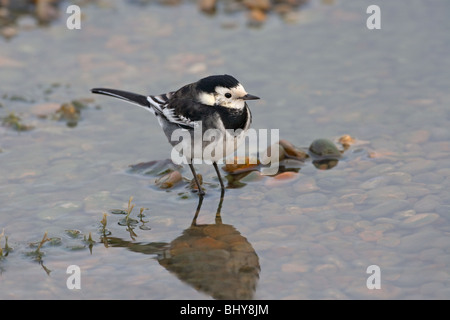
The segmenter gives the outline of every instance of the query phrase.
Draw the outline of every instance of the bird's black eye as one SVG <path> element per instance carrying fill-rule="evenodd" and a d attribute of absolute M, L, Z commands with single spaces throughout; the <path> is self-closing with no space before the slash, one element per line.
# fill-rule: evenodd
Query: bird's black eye
<path fill-rule="evenodd" d="M 231 98 L 232 97 L 231 93 L 225 93 L 224 97 L 225 96 L 227 98 Z"/>

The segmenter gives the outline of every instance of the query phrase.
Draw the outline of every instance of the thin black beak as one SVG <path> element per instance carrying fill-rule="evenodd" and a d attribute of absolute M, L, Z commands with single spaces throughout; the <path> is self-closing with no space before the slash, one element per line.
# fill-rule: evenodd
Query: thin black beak
<path fill-rule="evenodd" d="M 242 97 L 241 98 L 241 99 L 246 100 L 255 100 L 260 99 L 259 97 L 249 94 L 247 94 Z"/>

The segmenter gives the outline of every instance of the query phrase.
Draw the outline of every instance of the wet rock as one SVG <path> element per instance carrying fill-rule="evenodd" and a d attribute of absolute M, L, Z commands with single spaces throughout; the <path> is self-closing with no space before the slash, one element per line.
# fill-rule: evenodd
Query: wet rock
<path fill-rule="evenodd" d="M 145 175 L 159 176 L 164 175 L 172 171 L 178 171 L 183 169 L 183 167 L 179 165 L 174 164 L 171 159 L 167 159 L 163 160 L 158 160 L 147 162 L 143 162 L 133 165 L 129 165 L 130 169 L 128 171 L 131 173 L 137 173 Z"/>
<path fill-rule="evenodd" d="M 308 158 L 310 156 L 305 151 L 298 148 L 288 141 L 283 139 L 281 139 L 278 143 L 283 148 L 285 157 L 292 158 L 302 161 Z"/>
<path fill-rule="evenodd" d="M 0 34 L 7 39 L 14 37 L 18 32 L 17 28 L 11 26 L 7 26 L 0 29 Z"/>
<path fill-rule="evenodd" d="M 341 136 L 338 140 L 339 143 L 346 149 L 350 146 L 355 143 L 355 139 L 349 135 L 343 135 L 345 136 Z"/>
<path fill-rule="evenodd" d="M 257 8 L 255 8 L 251 10 L 248 15 L 248 20 L 249 18 L 248 24 L 251 26 L 257 27 L 261 25 L 266 19 L 267 18 L 267 14 L 262 10 Z"/>
<path fill-rule="evenodd" d="M 264 177 L 259 171 L 254 171 L 250 172 L 238 181 L 240 181 L 244 183 L 261 181 L 265 178 Z"/>
<path fill-rule="evenodd" d="M 189 184 L 189 188 L 193 190 L 198 190 L 198 186 L 194 178 L 193 177 Z M 197 178 L 201 187 L 202 183 L 203 185 L 203 179 L 201 174 L 197 174 Z"/>
<path fill-rule="evenodd" d="M 39 21 L 45 23 L 49 22 L 54 19 L 58 17 L 58 12 L 56 7 L 54 6 L 55 0 L 36 0 L 36 15 Z"/>
<path fill-rule="evenodd" d="M 66 121 L 67 126 L 71 127 L 75 127 L 80 119 L 81 109 L 84 108 L 80 105 L 72 101 L 72 102 L 62 104 L 60 107 L 52 116 L 54 120 L 65 121 Z"/>
<path fill-rule="evenodd" d="M 182 176 L 180 172 L 178 171 L 173 171 L 169 173 L 160 178 L 156 179 L 155 183 L 159 188 L 164 189 L 168 189 L 173 187 L 178 184 L 182 180 Z"/>
<path fill-rule="evenodd" d="M 267 11 L 271 8 L 271 4 L 270 0 L 244 0 L 243 3 L 246 7 L 252 10 L 257 9 L 263 11 Z"/>
<path fill-rule="evenodd" d="M 206 13 L 211 14 L 215 13 L 216 9 L 216 5 L 217 1 L 215 0 L 200 0 L 196 3 L 198 3 L 198 6 L 201 11 Z"/>
<path fill-rule="evenodd" d="M 260 169 L 259 168 L 260 163 L 258 159 L 255 159 L 250 157 L 246 157 L 242 159 L 235 157 L 233 163 L 226 163 L 226 165 L 222 167 L 223 170 L 231 174 L 239 174 L 245 172 L 252 171 Z"/>
<path fill-rule="evenodd" d="M 275 187 L 279 186 L 284 185 L 287 183 L 289 183 L 297 178 L 299 174 L 296 172 L 283 172 L 270 179 L 266 181 L 265 185 L 269 187 Z"/>
<path fill-rule="evenodd" d="M 273 145 L 269 146 L 261 156 L 261 161 L 264 163 L 269 163 L 269 161 L 278 162 L 284 160 L 286 156 L 286 152 L 282 145 L 278 143 L 274 143 Z M 278 152 L 278 155 L 275 153 Z"/>
<path fill-rule="evenodd" d="M 327 139 L 317 139 L 312 142 L 309 148 L 309 151 L 314 155 L 319 157 L 334 158 L 340 158 L 341 154 L 341 153 L 337 148 L 333 142 Z"/>

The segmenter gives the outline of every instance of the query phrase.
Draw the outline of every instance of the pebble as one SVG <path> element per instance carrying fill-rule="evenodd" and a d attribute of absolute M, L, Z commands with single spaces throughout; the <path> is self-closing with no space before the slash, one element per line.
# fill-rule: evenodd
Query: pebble
<path fill-rule="evenodd" d="M 171 188 L 177 184 L 182 181 L 182 176 L 180 172 L 178 171 L 173 171 L 155 180 L 155 184 L 160 188 L 163 189 L 167 189 Z"/>
<path fill-rule="evenodd" d="M 18 32 L 18 30 L 14 27 L 6 26 L 8 27 L 2 27 L 4 28 L 0 29 L 0 32 L 2 36 L 8 39 L 14 37 Z"/>
<path fill-rule="evenodd" d="M 361 204 L 365 202 L 368 196 L 364 193 L 350 193 L 342 196 L 339 198 L 343 201 L 349 201 L 355 204 Z"/>
<path fill-rule="evenodd" d="M 324 228 L 328 231 L 334 231 L 336 228 L 338 224 L 337 220 L 335 219 L 331 219 L 324 222 Z"/>
<path fill-rule="evenodd" d="M 319 193 L 315 192 L 317 193 L 310 193 L 299 195 L 295 201 L 300 207 L 314 207 L 321 206 L 325 205 L 328 201 L 328 196 L 324 195 L 326 194 Z"/>
<path fill-rule="evenodd" d="M 420 213 L 423 212 L 431 212 L 435 210 L 440 204 L 440 198 L 434 195 L 428 195 L 426 196 L 425 196 L 414 204 L 414 207 L 413 207 L 415 211 Z"/>
<path fill-rule="evenodd" d="M 398 237 L 394 236 L 386 236 L 386 235 L 381 238 L 377 240 L 377 244 L 382 245 L 386 247 L 395 247 L 399 245 L 401 241 L 402 240 Z"/>
<path fill-rule="evenodd" d="M 393 218 L 396 219 L 404 219 L 412 216 L 416 214 L 415 210 L 410 209 L 410 210 L 399 211 L 399 212 L 394 213 Z"/>
<path fill-rule="evenodd" d="M 282 225 L 284 226 L 280 226 L 263 228 L 257 231 L 252 234 L 252 238 L 256 239 L 273 240 L 279 240 L 288 238 L 294 233 L 298 230 L 296 226 L 292 225 Z"/>
<path fill-rule="evenodd" d="M 428 141 L 430 137 L 431 133 L 427 130 L 416 130 L 418 131 L 410 132 L 408 134 L 408 141 L 409 143 L 418 144 L 422 144 Z"/>
<path fill-rule="evenodd" d="M 304 273 L 309 271 L 310 267 L 306 264 L 303 263 L 305 262 L 297 263 L 294 261 L 291 263 L 287 263 L 282 265 L 281 268 L 282 272 L 295 273 Z"/>
<path fill-rule="evenodd" d="M 436 162 L 433 160 L 420 159 L 416 160 L 412 160 L 412 161 L 407 163 L 403 166 L 401 168 L 402 171 L 413 174 L 416 174 L 430 171 L 435 168 L 435 166 Z"/>
<path fill-rule="evenodd" d="M 211 14 L 215 12 L 216 10 L 216 0 L 199 0 L 198 2 L 198 6 L 200 10 L 206 13 Z"/>
<path fill-rule="evenodd" d="M 372 219 L 385 216 L 386 217 L 390 217 L 393 213 L 404 210 L 411 205 L 409 202 L 405 200 L 393 199 L 395 200 L 391 200 L 378 204 L 373 207 L 366 210 L 360 212 L 360 216 L 367 218 Z"/>
<path fill-rule="evenodd" d="M 265 183 L 266 186 L 271 187 L 276 187 L 286 185 L 286 184 L 291 182 L 296 179 L 299 175 L 297 172 L 283 172 L 270 179 L 268 179 Z"/>
<path fill-rule="evenodd" d="M 412 198 L 421 197 L 426 195 L 430 193 L 430 190 L 427 188 L 423 187 L 419 185 L 408 185 L 406 186 L 402 186 L 402 189 L 406 194 L 408 198 Z"/>
<path fill-rule="evenodd" d="M 374 189 L 379 187 L 387 185 L 390 181 L 392 179 L 388 176 L 379 176 L 370 179 L 364 182 L 359 185 L 362 189 L 366 189 L 366 190 L 370 189 Z"/>
<path fill-rule="evenodd" d="M 317 273 L 329 275 L 333 273 L 336 273 L 338 269 L 336 265 L 332 264 L 319 264 L 321 265 L 317 265 L 314 269 L 314 272 Z"/>
<path fill-rule="evenodd" d="M 250 26 L 258 26 L 262 24 L 266 19 L 267 18 L 267 14 L 263 11 L 260 9 L 255 8 L 250 11 L 248 15 L 249 19 L 249 22 L 248 22 Z"/>
<path fill-rule="evenodd" d="M 391 186 L 387 186 L 381 187 L 371 190 L 367 193 L 368 197 L 368 201 L 366 202 L 373 204 L 378 204 L 378 203 L 390 200 L 395 199 L 403 200 L 407 198 L 406 194 L 401 188 L 401 187 L 393 185 L 389 185 Z"/>
<path fill-rule="evenodd" d="M 412 178 L 411 174 L 404 172 L 391 172 L 386 174 L 390 179 L 390 182 L 393 184 L 405 184 L 411 182 Z"/>
<path fill-rule="evenodd" d="M 445 178 L 441 175 L 437 174 L 433 172 L 426 172 L 420 174 L 414 175 L 413 180 L 415 182 L 427 184 L 441 184 L 444 179 Z"/>
<path fill-rule="evenodd" d="M 250 192 L 243 192 L 243 193 L 239 195 L 239 199 L 247 201 L 252 201 L 259 202 L 265 198 L 265 193 L 256 191 L 252 191 Z"/>
<path fill-rule="evenodd" d="M 367 242 L 376 241 L 380 240 L 383 236 L 383 231 L 381 230 L 365 230 L 361 232 L 360 231 L 359 235 L 362 240 Z"/>
<path fill-rule="evenodd" d="M 315 139 L 311 144 L 309 148 L 309 151 L 315 155 L 321 157 L 333 158 L 337 158 L 341 157 L 341 154 L 333 142 L 327 139 Z"/>
<path fill-rule="evenodd" d="M 370 177 L 380 176 L 382 174 L 390 172 L 395 170 L 396 169 L 392 164 L 384 163 L 375 166 L 367 170 L 366 171 L 362 176 L 365 177 L 369 178 Z"/>
<path fill-rule="evenodd" d="M 335 189 L 345 185 L 348 183 L 346 179 L 345 178 L 337 177 L 325 177 L 327 178 L 320 179 L 317 181 L 317 185 L 321 188 L 333 190 L 335 190 Z"/>
<path fill-rule="evenodd" d="M 270 9 L 271 5 L 271 4 L 270 0 L 244 0 L 243 3 L 246 7 L 253 10 L 254 9 L 258 9 L 263 11 L 267 11 Z"/>
<path fill-rule="evenodd" d="M 314 178 L 305 176 L 301 176 L 297 181 L 297 182 L 294 187 L 295 192 L 300 193 L 306 193 L 319 190 L 319 189 Z"/>
<path fill-rule="evenodd" d="M 432 223 L 436 221 L 440 217 L 438 214 L 434 213 L 421 213 L 412 216 L 404 220 L 400 223 L 400 227 L 407 228 L 416 228 L 424 226 Z"/>
<path fill-rule="evenodd" d="M 398 247 L 402 252 L 407 253 L 414 253 L 419 252 L 425 249 L 432 248 L 434 241 L 429 241 L 435 239 L 436 239 L 435 230 L 427 229 L 429 228 L 425 228 L 416 232 L 411 233 L 413 234 L 406 235 L 401 238 L 401 242 Z"/>

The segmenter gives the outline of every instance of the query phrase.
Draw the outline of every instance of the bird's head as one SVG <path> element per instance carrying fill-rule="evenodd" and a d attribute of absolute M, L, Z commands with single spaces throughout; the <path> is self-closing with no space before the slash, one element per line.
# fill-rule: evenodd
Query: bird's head
<path fill-rule="evenodd" d="M 202 79 L 198 81 L 196 88 L 198 92 L 198 100 L 203 104 L 212 106 L 217 105 L 233 109 L 240 109 L 244 108 L 246 100 L 254 100 L 259 99 L 259 97 L 248 94 L 238 80 L 229 75 L 214 75 Z"/>

